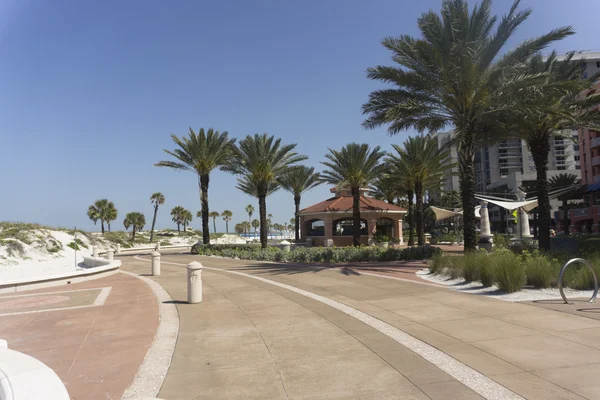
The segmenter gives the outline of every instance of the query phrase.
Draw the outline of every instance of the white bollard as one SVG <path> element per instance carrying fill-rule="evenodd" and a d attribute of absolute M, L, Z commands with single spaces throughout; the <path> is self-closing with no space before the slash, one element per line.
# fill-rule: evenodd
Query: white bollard
<path fill-rule="evenodd" d="M 203 267 L 201 263 L 195 261 L 187 264 L 188 296 L 187 300 L 189 304 L 198 303 L 202 301 L 202 279 L 201 275 Z"/>
<path fill-rule="evenodd" d="M 98 248 L 95 246 L 93 246 L 93 256 L 94 258 L 98 258 L 99 254 L 98 256 Z"/>
<path fill-rule="evenodd" d="M 284 252 L 290 252 L 291 250 L 291 243 L 286 240 L 283 240 L 280 244 L 281 247 Z"/>
<path fill-rule="evenodd" d="M 155 251 L 151 253 L 152 259 L 152 275 L 154 276 L 158 276 L 161 274 L 160 267 L 160 253 L 156 251 Z"/>
<path fill-rule="evenodd" d="M 116 244 L 116 253 L 118 256 L 121 252 L 121 246 L 120 244 Z"/>
<path fill-rule="evenodd" d="M 107 258 L 110 262 L 111 261 L 114 259 L 114 253 L 113 249 L 108 249 L 107 252 Z"/>
<path fill-rule="evenodd" d="M 155 247 L 156 251 L 160 251 L 161 250 L 161 246 L 159 241 L 158 243 L 157 241 L 156 248 Z"/>

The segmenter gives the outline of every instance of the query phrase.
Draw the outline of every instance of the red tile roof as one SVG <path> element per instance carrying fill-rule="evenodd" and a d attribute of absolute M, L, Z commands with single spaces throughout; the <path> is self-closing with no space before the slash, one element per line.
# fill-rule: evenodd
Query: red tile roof
<path fill-rule="evenodd" d="M 316 213 L 323 212 L 344 212 L 342 211 L 352 212 L 353 197 L 349 196 L 341 196 L 339 197 L 334 197 L 300 210 L 300 214 Z M 380 200 L 364 196 L 360 196 L 360 211 L 406 211 L 406 209 Z"/>

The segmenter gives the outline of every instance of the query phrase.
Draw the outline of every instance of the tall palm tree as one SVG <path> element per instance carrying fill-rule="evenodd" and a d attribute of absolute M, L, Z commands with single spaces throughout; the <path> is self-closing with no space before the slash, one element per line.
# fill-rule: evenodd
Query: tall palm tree
<path fill-rule="evenodd" d="M 354 246 L 360 246 L 360 201 L 361 189 L 365 188 L 384 171 L 384 165 L 379 162 L 385 153 L 376 145 L 372 150 L 368 144 L 349 143 L 339 151 L 328 148 L 330 153 L 325 155 L 328 161 L 322 162 L 327 168 L 321 175 L 323 181 L 341 187 L 347 187 L 351 192 L 353 199 L 353 242 Z"/>
<path fill-rule="evenodd" d="M 100 212 L 98 208 L 94 205 L 90 205 L 87 212 L 88 218 L 94 222 L 94 225 L 96 225 L 98 220 L 101 220 L 100 216 Z M 104 228 L 102 225 L 102 233 L 104 233 Z M 101 221 L 101 222 L 103 226 L 103 221 Z"/>
<path fill-rule="evenodd" d="M 308 158 L 298 154 L 294 150 L 297 144 L 281 145 L 281 139 L 277 139 L 273 136 L 269 136 L 265 133 L 246 136 L 235 149 L 235 156 L 227 169 L 236 174 L 243 175 L 244 179 L 238 180 L 238 188 L 247 193 L 255 193 L 259 203 L 260 234 L 261 248 L 267 248 L 266 197 L 275 190 L 277 190 L 277 180 L 293 165 Z"/>
<path fill-rule="evenodd" d="M 260 226 L 260 221 L 257 219 L 255 219 L 251 221 L 251 225 L 253 229 L 254 227 L 254 237 L 256 237 L 256 234 L 257 230 Z"/>
<path fill-rule="evenodd" d="M 425 245 L 424 218 L 424 207 L 423 203 L 424 191 L 428 188 L 434 187 L 439 188 L 440 182 L 448 170 L 452 168 L 449 158 L 449 151 L 445 148 L 438 148 L 437 141 L 428 136 L 420 136 L 418 137 L 409 137 L 403 144 L 404 148 L 397 145 L 392 145 L 394 152 L 385 159 L 388 166 L 392 171 L 392 176 L 398 177 L 407 176 L 411 176 L 413 184 L 416 203 L 415 215 L 416 219 L 417 242 L 419 246 Z"/>
<path fill-rule="evenodd" d="M 250 223 L 251 219 L 252 216 L 255 211 L 255 207 L 250 204 L 248 204 L 245 208 L 246 213 L 248 214 L 249 218 L 248 222 Z"/>
<path fill-rule="evenodd" d="M 145 217 L 142 213 L 136 212 L 131 212 L 126 214 L 126 216 L 123 222 L 126 230 L 132 227 L 132 242 L 135 242 L 135 237 L 136 231 L 142 230 L 146 222 L 145 221 Z"/>
<path fill-rule="evenodd" d="M 170 214 L 172 217 L 172 221 L 176 223 L 178 232 L 180 235 L 181 231 L 180 228 L 183 223 L 183 216 L 186 210 L 181 206 L 176 206 L 171 210 Z"/>
<path fill-rule="evenodd" d="M 153 240 L 155 225 L 157 216 L 157 212 L 160 205 L 164 204 L 165 200 L 165 198 L 163 194 L 159 192 L 158 192 L 151 194 L 150 200 L 154 207 L 154 211 L 151 229 L 150 238 L 150 242 L 154 241 Z"/>
<path fill-rule="evenodd" d="M 203 244 L 210 244 L 209 223 L 209 212 L 208 193 L 210 178 L 210 174 L 214 169 L 221 168 L 227 164 L 231 156 L 235 141 L 235 139 L 230 139 L 227 132 L 214 131 L 211 127 L 205 133 L 204 129 L 200 129 L 197 135 L 190 127 L 188 136 L 179 138 L 175 135 L 171 135 L 172 140 L 180 147 L 172 151 L 163 150 L 168 154 L 175 158 L 177 161 L 161 161 L 155 166 L 172 168 L 178 170 L 190 171 L 197 174 L 200 192 L 200 196 L 202 217 L 202 224 Z"/>
<path fill-rule="evenodd" d="M 281 176 L 278 181 L 283 189 L 293 194 L 294 198 L 295 210 L 294 227 L 295 225 L 295 240 L 299 241 L 300 237 L 299 220 L 299 216 L 301 197 L 303 193 L 321 184 L 319 173 L 315 173 L 313 167 L 299 166 L 294 166 Z"/>
<path fill-rule="evenodd" d="M 216 232 L 216 218 L 219 217 L 220 217 L 220 213 L 215 211 L 211 211 L 209 214 L 209 218 L 210 216 L 213 220 L 213 228 L 215 234 Z M 201 212 L 199 211 L 197 216 L 201 216 Z"/>
<path fill-rule="evenodd" d="M 117 218 L 117 210 L 113 202 L 108 201 L 108 199 L 101 199 L 96 201 L 93 205 L 89 206 L 87 215 L 95 224 L 99 220 L 101 223 L 101 231 L 104 236 L 105 230 L 104 222 L 108 223 L 107 224 L 108 230 L 110 233 L 110 222 Z"/>
<path fill-rule="evenodd" d="M 561 173 L 554 176 L 548 180 L 549 189 L 554 191 L 563 189 L 567 189 L 571 188 L 574 189 L 582 182 L 577 175 L 568 173 Z M 569 235 L 569 228 L 570 220 L 568 214 L 568 202 L 569 198 L 568 194 L 564 194 L 558 197 L 562 200 L 563 218 L 563 228 L 565 235 Z"/>
<path fill-rule="evenodd" d="M 406 35 L 396 38 L 390 37 L 383 39 L 382 44 L 393 53 L 393 60 L 398 66 L 377 66 L 367 70 L 367 78 L 393 84 L 394 88 L 373 91 L 362 110 L 368 116 L 363 125 L 369 129 L 388 124 L 388 134 L 393 135 L 412 127 L 420 132 L 440 130 L 449 125 L 454 129 L 454 142 L 457 148 L 466 251 L 471 251 L 476 249 L 475 215 L 475 187 L 474 156 L 479 146 L 505 134 L 506 130 L 498 123 L 506 113 L 519 108 L 517 90 L 539 83 L 539 76 L 523 73 L 521 66 L 531 55 L 545 48 L 551 43 L 574 33 L 571 27 L 562 27 L 539 37 L 528 40 L 501 56 L 501 52 L 516 30 L 531 15 L 532 9 L 518 10 L 520 0 L 514 1 L 508 13 L 500 18 L 492 16 L 492 0 L 483 0 L 470 10 L 465 0 L 443 0 L 441 14 L 430 11 L 422 14 L 418 21 L 421 37 L 417 38 Z"/>
<path fill-rule="evenodd" d="M 228 224 L 231 220 L 232 216 L 232 212 L 229 210 L 224 210 L 221 214 L 222 217 L 226 224 L 226 233 L 228 233 Z"/>
<path fill-rule="evenodd" d="M 271 235 L 272 235 L 272 233 L 273 223 L 272 225 L 273 215 L 268 213 L 267 218 L 268 234 Z"/>
<path fill-rule="evenodd" d="M 580 60 L 573 60 L 574 53 L 569 53 L 562 62 L 558 60 L 556 51 L 545 57 L 540 53 L 535 54 L 527 63 L 527 73 L 544 75 L 544 84 L 539 88 L 522 90 L 519 99 L 523 106 L 511 115 L 512 127 L 517 135 L 525 140 L 532 155 L 536 169 L 538 208 L 539 246 L 541 250 L 548 250 L 550 244 L 549 233 L 551 218 L 550 212 L 549 187 L 547 176 L 548 156 L 551 150 L 550 141 L 555 137 L 563 137 L 563 132 L 580 127 L 598 127 L 600 116 L 596 107 L 591 107 L 600 103 L 600 93 L 585 97 L 581 96 L 582 91 L 589 89 L 596 77 L 589 80 L 584 80 Z"/>

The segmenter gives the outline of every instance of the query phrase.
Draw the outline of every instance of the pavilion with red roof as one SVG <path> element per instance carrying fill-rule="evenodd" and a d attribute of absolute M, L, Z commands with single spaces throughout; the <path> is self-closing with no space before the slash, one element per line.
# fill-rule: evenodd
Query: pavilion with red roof
<path fill-rule="evenodd" d="M 353 234 L 352 211 L 353 199 L 349 189 L 332 188 L 330 192 L 334 193 L 334 197 L 300 210 L 299 214 L 300 218 L 301 236 L 303 240 L 312 239 L 313 245 L 326 247 L 339 246 L 351 246 L 353 242 Z M 374 244 L 374 237 L 378 234 L 383 234 L 391 238 L 399 239 L 400 243 L 403 243 L 402 224 L 406 209 L 389 203 L 366 196 L 367 189 L 361 189 L 360 198 L 361 232 L 361 244 L 368 245 Z"/>

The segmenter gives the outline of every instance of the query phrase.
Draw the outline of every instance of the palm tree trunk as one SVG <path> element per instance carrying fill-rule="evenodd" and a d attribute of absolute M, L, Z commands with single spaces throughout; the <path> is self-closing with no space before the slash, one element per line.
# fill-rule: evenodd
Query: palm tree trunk
<path fill-rule="evenodd" d="M 202 228 L 203 244 L 210 244 L 209 219 L 209 210 L 208 195 L 209 183 L 210 179 L 208 173 L 203 175 L 199 175 L 201 204 L 202 224 Z"/>
<path fill-rule="evenodd" d="M 549 232 L 551 219 L 550 212 L 549 189 L 547 179 L 547 169 L 548 155 L 550 150 L 550 146 L 547 139 L 528 143 L 533 157 L 536 170 L 536 192 L 538 196 L 538 203 L 539 215 L 538 219 L 539 231 L 539 238 L 538 236 L 539 248 L 542 251 L 548 251 L 550 246 L 550 236 Z"/>
<path fill-rule="evenodd" d="M 416 220 L 417 242 L 418 246 L 424 246 L 425 242 L 424 230 L 423 209 L 423 188 L 421 182 L 417 182 L 415 185 L 416 209 Z"/>
<path fill-rule="evenodd" d="M 215 235 L 216 233 L 216 217 L 213 217 L 213 228 Z"/>
<path fill-rule="evenodd" d="M 534 212 L 534 237 L 537 238 L 538 238 L 539 234 L 538 225 L 538 212 L 537 207 Z"/>
<path fill-rule="evenodd" d="M 104 224 L 104 220 L 101 220 L 101 232 L 103 236 L 105 233 Z"/>
<path fill-rule="evenodd" d="M 356 247 L 360 246 L 360 229 L 361 225 L 360 216 L 360 192 L 359 188 L 353 188 L 351 189 L 353 200 L 353 245 Z M 368 227 L 369 230 L 371 227 Z"/>
<path fill-rule="evenodd" d="M 563 199 L 562 203 L 563 213 L 563 228 L 565 235 L 569 235 L 569 230 L 570 220 L 568 214 L 568 201 L 567 199 Z"/>
<path fill-rule="evenodd" d="M 410 191 L 407 191 L 408 203 L 408 207 L 407 214 L 408 212 L 409 233 L 408 246 L 413 246 L 414 244 L 414 231 L 415 227 L 414 220 L 415 220 L 414 215 L 413 198 L 414 194 L 412 190 L 408 190 Z"/>
<path fill-rule="evenodd" d="M 266 194 L 259 193 L 259 208 L 260 230 L 260 236 L 261 248 L 263 249 L 267 248 L 268 232 L 267 220 L 266 199 Z"/>
<path fill-rule="evenodd" d="M 295 240 L 296 242 L 300 240 L 299 213 L 300 210 L 301 196 L 297 195 L 299 196 L 294 196 L 295 208 Z"/>
<path fill-rule="evenodd" d="M 474 162 L 474 149 L 472 144 L 464 144 L 458 153 L 459 165 L 459 179 L 463 212 L 464 252 L 476 250 L 477 243 L 476 230 L 475 205 L 475 185 Z"/>
<path fill-rule="evenodd" d="M 177 223 L 178 234 L 180 235 L 181 231 L 180 230 L 180 223 Z"/>
<path fill-rule="evenodd" d="M 228 235 L 228 221 L 229 223 L 228 216 L 226 220 L 225 218 L 226 226 L 226 232 Z"/>
<path fill-rule="evenodd" d="M 132 231 L 132 242 L 135 242 L 135 237 L 136 229 L 134 224 Z"/>
<path fill-rule="evenodd" d="M 151 230 L 150 242 L 154 241 L 153 240 L 154 231 L 155 227 L 156 218 L 157 216 L 158 204 L 156 204 L 154 210 L 153 220 Z"/>
<path fill-rule="evenodd" d="M 110 234 L 110 221 L 107 221 L 107 229 Z"/>

